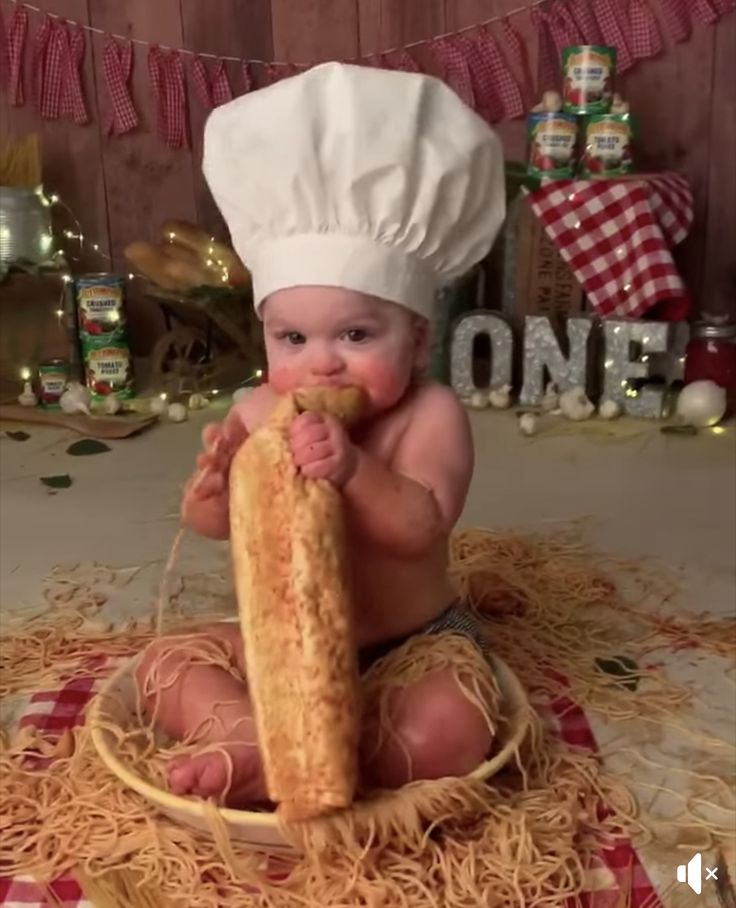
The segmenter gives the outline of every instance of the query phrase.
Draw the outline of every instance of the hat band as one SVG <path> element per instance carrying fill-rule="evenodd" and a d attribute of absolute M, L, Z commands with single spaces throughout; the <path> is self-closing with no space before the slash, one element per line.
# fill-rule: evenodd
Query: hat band
<path fill-rule="evenodd" d="M 428 318 L 432 318 L 437 282 L 435 274 L 416 257 L 365 236 L 330 233 L 307 233 L 267 239 L 251 249 L 244 258 L 252 274 L 255 308 L 259 310 L 264 300 L 276 291 L 292 287 L 320 285 L 343 288 L 367 294 L 399 304 Z"/>

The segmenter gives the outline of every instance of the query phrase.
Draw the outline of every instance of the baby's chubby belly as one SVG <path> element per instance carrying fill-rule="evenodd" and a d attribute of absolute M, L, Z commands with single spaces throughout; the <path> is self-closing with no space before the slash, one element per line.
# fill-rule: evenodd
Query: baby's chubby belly
<path fill-rule="evenodd" d="M 424 557 L 412 559 L 394 558 L 356 540 L 351 555 L 351 583 L 355 617 L 356 641 L 359 647 L 403 636 L 417 630 L 441 614 L 456 596 L 447 576 L 447 541 L 442 541 Z"/>

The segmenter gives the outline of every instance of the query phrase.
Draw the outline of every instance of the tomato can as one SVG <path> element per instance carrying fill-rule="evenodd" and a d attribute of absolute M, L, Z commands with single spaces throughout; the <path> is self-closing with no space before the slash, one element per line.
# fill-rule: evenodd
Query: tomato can
<path fill-rule="evenodd" d="M 567 113 L 588 115 L 608 113 L 611 109 L 616 62 L 616 48 L 596 45 L 582 45 L 565 48 L 562 54 L 563 84 L 563 108 Z"/>
<path fill-rule="evenodd" d="M 528 115 L 527 131 L 528 139 L 528 172 L 532 175 L 564 178 L 573 176 L 576 162 L 577 126 L 576 118 L 569 114 L 558 112 L 534 112 Z"/>
<path fill-rule="evenodd" d="M 105 273 L 81 275 L 76 281 L 76 293 L 79 328 L 81 336 L 100 336 L 116 332 L 125 327 L 124 292 L 125 282 L 121 276 Z"/>
<path fill-rule="evenodd" d="M 52 359 L 38 364 L 39 397 L 41 406 L 46 409 L 58 409 L 60 399 L 70 380 L 71 371 L 69 362 L 62 359 Z"/>
<path fill-rule="evenodd" d="M 607 177 L 631 173 L 633 169 L 633 156 L 632 152 L 633 136 L 633 122 L 630 114 L 613 114 L 593 115 L 588 120 L 585 132 L 585 145 L 582 157 L 581 168 L 583 176 L 594 177 L 602 176 Z"/>
<path fill-rule="evenodd" d="M 94 400 L 102 400 L 106 397 L 113 394 L 122 399 L 130 399 L 133 395 L 133 380 L 131 354 L 127 341 L 120 333 L 101 338 L 87 337 L 82 339 L 82 351 L 84 363 L 86 383 Z"/>

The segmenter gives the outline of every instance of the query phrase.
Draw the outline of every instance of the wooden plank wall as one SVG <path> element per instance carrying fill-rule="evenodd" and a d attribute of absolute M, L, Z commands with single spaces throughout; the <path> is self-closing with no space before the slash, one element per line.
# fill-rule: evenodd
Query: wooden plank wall
<path fill-rule="evenodd" d="M 696 221 L 692 234 L 677 254 L 682 270 L 701 309 L 736 315 L 736 169 L 733 164 L 736 135 L 736 15 L 731 15 L 712 28 L 696 22 L 691 40 L 670 49 L 658 59 L 640 63 L 622 79 L 622 87 L 640 121 L 640 162 L 645 168 L 679 170 L 689 178 L 696 198 Z M 264 60 L 323 61 L 386 50 L 500 15 L 519 5 L 517 0 L 220 0 L 214 5 L 191 0 L 45 0 L 38 4 L 49 11 L 101 29 L 175 47 Z M 5 98 L 0 99 L 0 135 L 21 136 L 36 130 L 42 135 L 45 183 L 72 207 L 87 237 L 94 240 L 116 269 L 126 270 L 121 251 L 132 239 L 151 237 L 161 220 L 169 216 L 194 220 L 221 236 L 225 232 L 200 174 L 202 124 L 205 116 L 195 96 L 190 99 L 192 150 L 166 149 L 156 136 L 147 69 L 146 48 L 135 47 L 133 91 L 143 128 L 122 138 L 107 139 L 100 128 L 107 106 L 102 76 L 102 38 L 88 36 L 84 68 L 85 88 L 94 123 L 78 128 L 67 121 L 41 122 L 32 107 L 9 108 Z M 159 314 L 135 298 L 132 315 L 138 350 L 146 350 L 160 329 Z M 498 125 L 508 158 L 520 159 L 524 156 L 525 128 L 520 121 Z M 111 267 L 108 261 L 88 251 L 82 264 L 92 271 Z M 242 91 L 240 66 L 227 64 L 234 93 Z M 39 18 L 32 13 L 26 56 L 27 77 L 30 66 L 30 46 Z M 532 35 L 527 14 L 513 20 L 522 33 Z M 415 52 L 424 67 L 434 66 L 424 47 Z M 14 7 L 6 0 L 0 1 L 7 22 Z M 535 47 L 531 41 L 531 66 L 535 67 Z M 257 83 L 263 74 L 254 67 Z"/>

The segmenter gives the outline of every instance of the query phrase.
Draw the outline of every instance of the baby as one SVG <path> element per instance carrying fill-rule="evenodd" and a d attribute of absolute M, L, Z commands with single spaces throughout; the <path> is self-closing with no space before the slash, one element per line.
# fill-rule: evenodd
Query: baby
<path fill-rule="evenodd" d="M 488 128 L 442 84 L 428 77 L 328 64 L 216 111 L 208 124 L 204 168 L 239 252 L 252 266 L 256 304 L 263 321 L 269 379 L 230 411 L 223 423 L 206 427 L 197 471 L 184 492 L 182 518 L 184 523 L 208 538 L 227 539 L 229 535 L 228 470 L 234 451 L 268 418 L 278 395 L 308 386 L 361 387 L 369 401 L 362 420 L 348 431 L 335 418 L 311 411 L 296 417 L 290 435 L 292 458 L 304 477 L 327 480 L 342 492 L 348 535 L 348 563 L 361 671 L 415 634 L 463 633 L 482 649 L 482 633 L 470 614 L 457 604 L 448 576 L 448 538 L 463 508 L 473 469 L 472 442 L 466 413 L 450 389 L 419 378 L 428 359 L 429 320 L 435 284 L 427 276 L 433 267 L 441 278 L 448 270 L 464 271 L 488 250 L 503 215 L 498 142 Z M 208 637 L 224 642 L 240 673 L 195 660 L 173 637 L 156 641 L 145 654 L 137 675 L 142 689 L 149 689 L 152 666 L 156 665 L 157 692 L 146 698 L 160 725 L 170 735 L 181 739 L 201 728 L 202 753 L 173 761 L 168 772 L 172 792 L 215 798 L 227 791 L 227 802 L 235 806 L 264 801 L 266 795 L 248 689 L 243 647 L 237 624 L 213 625 L 201 630 Z M 390 719 L 394 732 L 377 749 L 375 732 L 367 725 L 363 732 L 363 780 L 375 787 L 397 787 L 409 781 L 469 773 L 490 750 L 491 734 L 483 713 L 462 691 L 452 669 L 431 670 L 393 696 Z M 246 229 L 237 190 L 219 165 L 217 135 L 227 135 L 225 159 L 247 170 L 248 157 L 258 156 L 260 129 L 266 148 L 277 149 L 279 177 L 270 187 L 265 211 L 257 198 Z M 432 194 L 442 178 L 447 183 L 446 216 L 414 197 L 416 189 L 398 177 L 414 168 L 433 179 Z M 353 102 L 369 133 L 343 136 L 334 96 Z M 354 223 L 362 216 L 366 236 L 325 227 L 341 205 Z M 288 135 L 289 146 L 266 144 L 280 128 L 298 135 Z M 264 114 L 257 108 L 271 95 L 269 126 L 257 126 Z M 246 136 L 245 165 L 238 155 L 238 130 Z M 395 220 L 400 236 L 390 237 L 387 224 Z M 207 722 L 217 703 L 218 728 Z M 486 194 L 485 211 L 477 203 Z"/>

